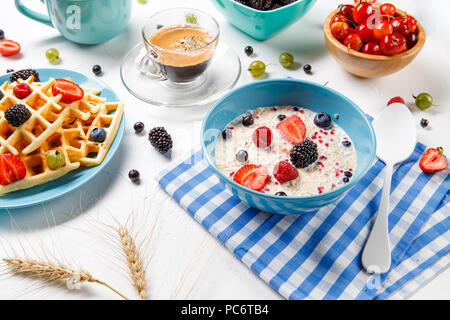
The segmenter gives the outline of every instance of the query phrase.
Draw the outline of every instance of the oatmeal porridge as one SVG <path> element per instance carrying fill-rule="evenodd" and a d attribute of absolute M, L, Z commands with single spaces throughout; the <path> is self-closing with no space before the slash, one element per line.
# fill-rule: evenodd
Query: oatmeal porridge
<path fill-rule="evenodd" d="M 260 107 L 245 114 L 230 122 L 221 134 L 216 144 L 215 155 L 217 168 L 236 182 L 251 189 L 265 193 L 283 196 L 306 196 L 327 192 L 341 185 L 349 182 L 356 166 L 356 154 L 352 141 L 345 131 L 334 122 L 328 113 L 316 113 L 308 109 L 291 106 Z"/>

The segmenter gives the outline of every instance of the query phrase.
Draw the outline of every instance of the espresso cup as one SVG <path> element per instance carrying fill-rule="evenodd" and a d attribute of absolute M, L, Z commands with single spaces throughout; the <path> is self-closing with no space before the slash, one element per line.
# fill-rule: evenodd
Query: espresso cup
<path fill-rule="evenodd" d="M 130 18 L 132 0 L 40 0 L 47 5 L 48 15 L 35 12 L 24 5 L 21 0 L 15 0 L 16 7 L 21 13 L 30 18 L 55 28 L 67 39 L 74 42 L 84 44 L 96 44 L 103 43 L 113 38 L 121 33 L 127 25 Z"/>
<path fill-rule="evenodd" d="M 149 77 L 158 79 L 163 81 L 168 80 L 177 84 L 190 83 L 194 81 L 202 75 L 210 63 L 214 55 L 218 41 L 219 35 L 219 26 L 216 20 L 208 14 L 200 10 L 188 8 L 175 8 L 161 11 L 151 16 L 143 28 L 142 33 L 144 43 L 147 53 L 142 59 L 140 63 L 141 74 L 142 73 Z M 157 33 L 162 33 L 161 39 L 168 38 L 164 36 L 164 32 L 177 31 L 184 29 L 209 35 L 197 46 L 189 48 L 184 47 L 183 51 L 179 48 L 173 49 L 163 48 L 152 40 Z M 148 65 L 153 64 L 153 70 L 149 70 Z"/>

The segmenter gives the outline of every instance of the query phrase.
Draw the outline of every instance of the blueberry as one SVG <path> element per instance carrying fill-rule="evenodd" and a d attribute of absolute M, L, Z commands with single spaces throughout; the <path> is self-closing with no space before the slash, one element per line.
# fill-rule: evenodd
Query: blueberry
<path fill-rule="evenodd" d="M 249 56 L 253 54 L 253 48 L 250 46 L 246 46 L 244 52 L 245 50 L 246 55 Z"/>
<path fill-rule="evenodd" d="M 342 180 L 344 183 L 348 183 L 349 182 L 349 178 L 345 176 Z"/>
<path fill-rule="evenodd" d="M 98 76 L 102 73 L 102 70 L 100 66 L 98 65 L 94 65 L 92 69 L 93 73 Z"/>
<path fill-rule="evenodd" d="M 244 163 L 247 162 L 248 158 L 248 154 L 246 150 L 241 150 L 237 152 L 236 157 L 237 161 L 242 162 L 240 163 Z"/>
<path fill-rule="evenodd" d="M 228 139 L 232 137 L 232 131 L 230 129 L 226 129 L 222 131 L 222 136 L 224 140 Z"/>
<path fill-rule="evenodd" d="M 137 170 L 133 169 L 131 170 L 130 170 L 128 175 L 131 181 L 133 182 L 137 182 L 139 180 L 140 176 L 140 174 Z"/>
<path fill-rule="evenodd" d="M 348 147 L 350 147 L 352 143 L 348 140 L 343 140 L 342 142 L 343 146 Z"/>
<path fill-rule="evenodd" d="M 277 196 L 282 196 L 286 197 L 287 195 L 285 192 L 281 191 L 278 192 L 274 194 Z"/>
<path fill-rule="evenodd" d="M 310 64 L 305 64 L 303 67 L 304 72 L 308 74 L 311 74 L 312 68 Z"/>
<path fill-rule="evenodd" d="M 332 123 L 331 117 L 328 113 L 323 112 L 316 114 L 316 116 L 314 118 L 314 124 L 319 127 L 322 128 L 329 128 L 331 125 L 331 121 Z"/>
<path fill-rule="evenodd" d="M 5 38 L 4 31 L 0 29 L 0 40 Z"/>
<path fill-rule="evenodd" d="M 104 142 L 104 141 L 106 137 L 106 133 L 104 129 L 99 127 L 97 127 L 93 129 L 90 134 L 90 138 L 92 141 L 101 143 Z"/>
<path fill-rule="evenodd" d="M 254 123 L 254 119 L 252 115 L 250 114 L 251 115 L 247 115 L 242 118 L 242 124 L 247 127 L 252 125 Z"/>
<path fill-rule="evenodd" d="M 134 129 L 136 133 L 141 133 L 144 129 L 145 126 L 144 123 L 140 122 L 136 122 L 134 125 Z"/>
<path fill-rule="evenodd" d="M 285 115 L 281 114 L 277 116 L 278 120 L 281 121 L 285 119 L 287 117 Z"/>
<path fill-rule="evenodd" d="M 345 171 L 344 174 L 345 176 L 350 178 L 351 176 L 352 178 L 352 172 L 348 171 Z"/>

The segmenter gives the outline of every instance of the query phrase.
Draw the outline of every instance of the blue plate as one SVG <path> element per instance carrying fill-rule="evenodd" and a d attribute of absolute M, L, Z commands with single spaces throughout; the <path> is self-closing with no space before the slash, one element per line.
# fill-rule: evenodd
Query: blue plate
<path fill-rule="evenodd" d="M 119 147 L 124 131 L 124 120 L 123 117 L 115 138 L 104 160 L 100 165 L 92 166 L 82 166 L 78 169 L 70 172 L 64 176 L 56 180 L 37 186 L 31 188 L 10 193 L 11 194 L 0 195 L 0 209 L 13 209 L 27 207 L 49 201 L 60 197 L 76 189 L 95 177 L 109 162 L 113 157 Z M 40 81 L 47 81 L 50 77 L 57 78 L 61 78 L 70 77 L 78 84 L 83 87 L 93 88 L 101 90 L 101 97 L 107 98 L 107 101 L 121 101 L 111 88 L 99 80 L 71 70 L 45 68 L 36 70 L 39 74 Z M 10 74 L 0 76 L 0 84 L 10 79 Z"/>

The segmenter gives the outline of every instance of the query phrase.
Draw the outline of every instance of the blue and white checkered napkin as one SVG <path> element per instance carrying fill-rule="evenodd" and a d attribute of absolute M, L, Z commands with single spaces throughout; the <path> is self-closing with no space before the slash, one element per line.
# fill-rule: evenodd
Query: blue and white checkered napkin
<path fill-rule="evenodd" d="M 425 145 L 417 144 L 414 152 L 408 160 L 396 168 L 392 180 L 392 189 L 390 203 L 392 210 L 389 217 L 390 239 L 392 247 L 392 267 L 388 273 L 380 276 L 368 275 L 361 269 L 360 256 L 371 226 L 371 218 L 377 211 L 381 194 L 384 164 L 378 160 L 365 176 L 337 203 L 330 205 L 310 214 L 285 216 L 269 214 L 250 207 L 231 194 L 208 166 L 199 151 L 185 161 L 170 167 L 158 175 L 159 184 L 191 215 L 259 276 L 283 296 L 290 299 L 383 299 L 387 298 L 402 299 L 407 297 L 450 264 L 450 206 L 449 199 L 450 175 L 448 170 L 434 174 L 424 174 L 417 163 L 425 149 Z"/>

